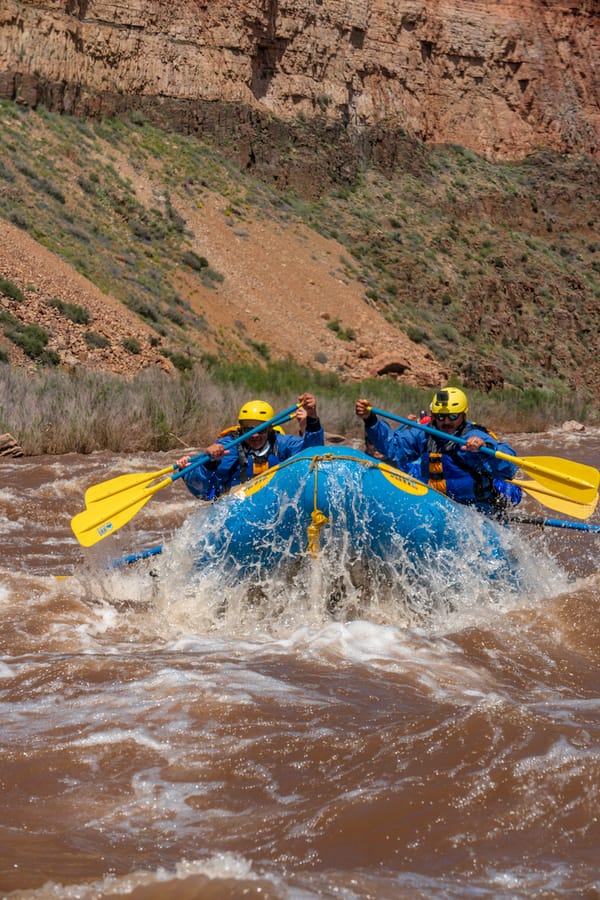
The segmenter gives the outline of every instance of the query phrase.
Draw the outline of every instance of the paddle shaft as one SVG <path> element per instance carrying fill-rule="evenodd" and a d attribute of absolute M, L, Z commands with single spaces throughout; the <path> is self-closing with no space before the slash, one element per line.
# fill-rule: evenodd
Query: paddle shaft
<path fill-rule="evenodd" d="M 114 497 L 116 504 L 118 495 L 124 496 L 127 504 L 127 496 L 131 496 L 130 492 L 136 488 L 141 488 L 152 483 L 162 476 L 175 472 L 179 469 L 175 463 L 168 467 L 154 472 L 122 475 L 91 486 L 85 492 L 85 504 L 88 508 L 93 505 L 110 499 Z M 188 471 L 195 466 L 209 461 L 211 457 L 204 452 L 191 457 L 187 466 L 179 471 L 183 472 Z M 274 424 L 278 424 L 290 417 L 290 413 L 280 413 L 275 418 Z M 268 423 L 262 423 L 261 428 L 269 427 Z M 173 479 L 169 478 L 163 484 L 169 484 Z M 242 438 L 248 437 L 247 432 Z M 296 405 L 293 410 L 297 409 Z"/>
<path fill-rule="evenodd" d="M 159 555 L 163 552 L 163 545 L 159 545 L 134 554 L 131 554 L 121 559 L 116 559 L 111 564 L 113 568 L 119 568 L 125 565 L 130 565 L 136 562 L 147 559 L 154 556 Z"/>
<path fill-rule="evenodd" d="M 157 491 L 170 484 L 186 472 L 211 458 L 208 454 L 203 453 L 192 458 L 192 464 L 185 467 L 156 484 L 147 483 L 134 485 L 113 495 L 91 502 L 85 510 L 73 518 L 71 522 L 72 529 L 79 542 L 84 546 L 90 546 L 117 530 L 133 518 L 134 516 Z M 254 427 L 229 443 L 228 448 L 238 444 L 259 432 L 284 422 L 299 408 L 297 403 L 270 419 Z M 160 473 L 150 473 L 145 481 L 152 482 Z"/>
<path fill-rule="evenodd" d="M 590 532 L 596 533 L 600 533 L 600 525 L 594 525 L 581 522 L 576 522 L 526 515 L 506 515 L 507 521 L 525 524 L 531 524 Z"/>
<path fill-rule="evenodd" d="M 289 419 L 298 408 L 298 404 L 295 404 L 275 416 L 267 422 L 261 423 L 257 426 L 233 439 L 227 446 L 227 450 L 241 443 L 256 434 L 268 428 L 275 427 L 282 424 Z M 191 469 L 206 462 L 210 461 L 212 457 L 208 454 L 202 453 L 191 458 L 188 465 L 176 472 L 174 475 L 170 476 L 170 480 L 173 481 L 182 476 Z"/>
<path fill-rule="evenodd" d="M 595 493 L 599 485 L 573 476 L 565 472 L 556 471 L 528 459 L 504 453 L 500 451 L 483 446 L 478 451 L 510 462 L 529 472 L 565 483 L 570 486 Z M 449 440 L 464 445 L 466 439 L 443 432 L 431 426 L 425 425 L 413 420 L 407 419 L 371 406 L 371 412 L 381 416 L 424 431 L 444 440 Z M 593 468 L 581 465 L 581 469 L 589 469 L 592 474 Z"/>

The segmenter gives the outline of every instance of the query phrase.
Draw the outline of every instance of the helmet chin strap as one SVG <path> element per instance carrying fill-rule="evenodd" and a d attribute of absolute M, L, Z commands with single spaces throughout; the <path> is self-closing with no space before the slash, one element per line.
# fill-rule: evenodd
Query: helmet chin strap
<path fill-rule="evenodd" d="M 263 457 L 268 455 L 270 451 L 270 443 L 268 439 L 263 446 L 258 450 L 250 449 L 249 454 L 256 457 Z"/>

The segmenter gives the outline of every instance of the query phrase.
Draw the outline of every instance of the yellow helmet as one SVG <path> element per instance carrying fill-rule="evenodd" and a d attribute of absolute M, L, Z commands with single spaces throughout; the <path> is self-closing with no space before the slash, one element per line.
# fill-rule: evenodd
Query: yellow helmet
<path fill-rule="evenodd" d="M 460 389 L 453 387 L 446 387 L 435 392 L 430 407 L 432 414 L 454 414 L 467 413 L 468 409 L 468 401 L 466 396 Z"/>
<path fill-rule="evenodd" d="M 238 419 L 240 422 L 249 420 L 258 422 L 263 421 L 267 421 L 274 417 L 275 413 L 271 405 L 261 400 L 252 400 L 243 405 L 239 412 Z"/>

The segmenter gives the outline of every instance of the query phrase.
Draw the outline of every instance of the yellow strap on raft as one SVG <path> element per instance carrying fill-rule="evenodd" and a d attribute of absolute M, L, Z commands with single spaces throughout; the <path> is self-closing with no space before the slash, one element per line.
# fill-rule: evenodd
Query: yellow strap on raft
<path fill-rule="evenodd" d="M 307 531 L 308 545 L 307 549 L 312 558 L 317 558 L 320 548 L 320 533 L 323 527 L 329 523 L 329 519 L 322 511 L 317 508 L 318 480 L 319 462 L 321 457 L 315 457 L 311 465 L 311 469 L 314 469 L 315 473 L 313 489 L 313 510 L 311 514 L 311 524 L 307 526 Z"/>
<path fill-rule="evenodd" d="M 308 545 L 307 549 L 312 558 L 317 558 L 320 548 L 320 533 L 323 526 L 329 524 L 329 518 L 321 511 L 315 508 L 311 514 L 311 524 L 307 526 Z"/>
<path fill-rule="evenodd" d="M 332 524 L 330 520 L 317 506 L 318 484 L 317 486 L 319 464 L 342 460 L 349 460 L 360 464 L 366 467 L 378 469 L 384 477 L 388 481 L 397 489 L 414 496 L 422 496 L 428 493 L 428 487 L 424 484 L 411 476 L 393 467 L 374 459 L 358 458 L 350 452 L 344 455 L 336 455 L 325 452 L 311 459 L 310 470 L 315 472 L 313 491 L 313 510 L 311 514 L 311 522 L 307 527 L 308 551 L 312 558 L 317 558 L 320 548 L 320 533 L 323 527 Z M 264 474 L 255 476 L 249 482 L 232 488 L 232 493 L 242 497 L 248 497 L 258 492 L 270 482 L 277 472 L 289 466 L 294 466 L 304 461 L 301 457 L 295 456 L 269 469 Z"/>

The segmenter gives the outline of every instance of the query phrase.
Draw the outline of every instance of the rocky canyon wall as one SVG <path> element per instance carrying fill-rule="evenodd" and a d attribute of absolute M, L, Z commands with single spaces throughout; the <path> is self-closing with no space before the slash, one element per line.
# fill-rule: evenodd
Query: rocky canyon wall
<path fill-rule="evenodd" d="M 380 162 L 394 164 L 399 135 L 427 142 L 457 143 L 496 159 L 520 158 L 540 146 L 598 156 L 600 148 L 600 1 L 596 0 L 320 0 L 60 0 L 0 0 L 0 96 L 34 106 L 41 102 L 53 109 L 83 115 L 113 115 L 137 107 L 160 124 L 188 132 L 229 134 L 240 163 L 280 171 L 281 155 L 268 148 L 289 145 L 291 129 L 305 128 L 299 140 L 307 158 L 327 145 L 327 165 L 351 178 L 361 154 L 382 156 Z M 294 180 L 287 160 L 288 181 Z"/>

